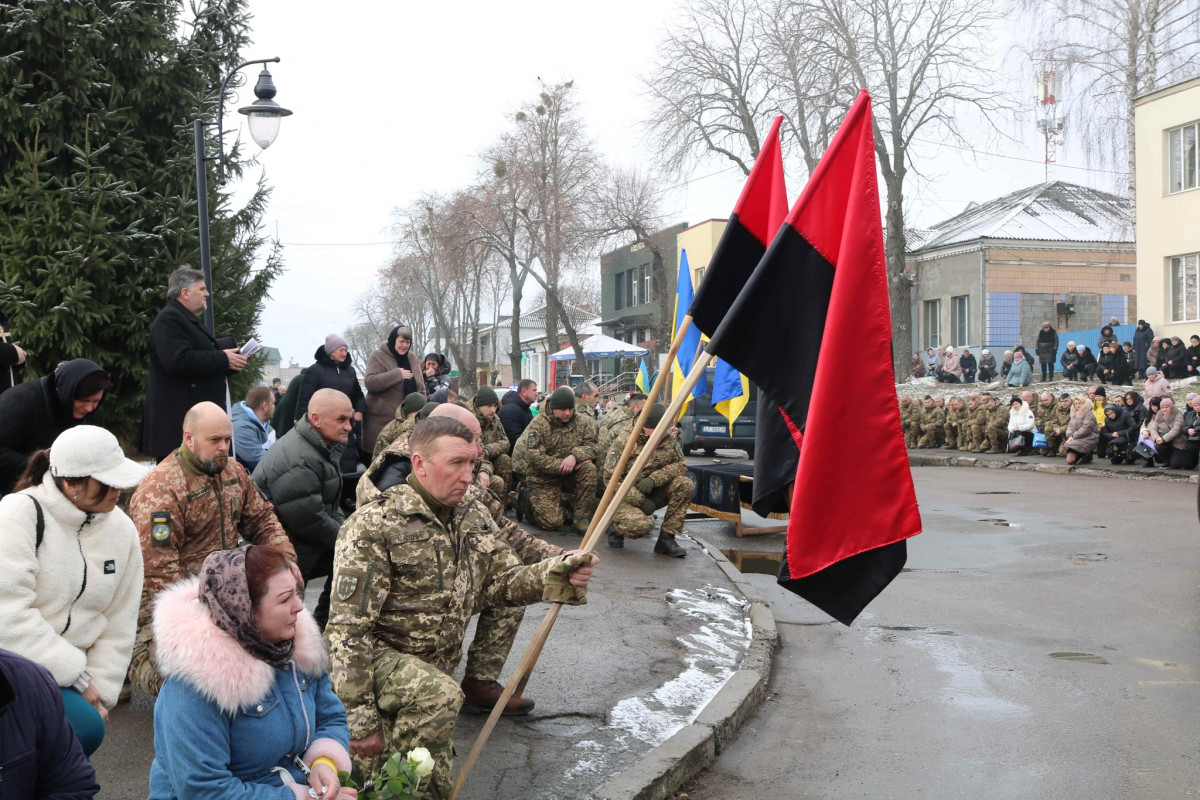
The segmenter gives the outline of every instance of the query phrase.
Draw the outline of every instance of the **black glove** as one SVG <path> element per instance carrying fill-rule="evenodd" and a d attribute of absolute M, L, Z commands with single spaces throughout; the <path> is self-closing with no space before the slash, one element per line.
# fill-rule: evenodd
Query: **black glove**
<path fill-rule="evenodd" d="M 646 477 L 638 481 L 635 486 L 642 494 L 648 495 L 655 489 L 655 483 L 652 477 Z"/>
<path fill-rule="evenodd" d="M 651 498 L 646 498 L 641 504 L 641 510 L 648 515 L 653 515 L 657 509 L 655 502 Z"/>

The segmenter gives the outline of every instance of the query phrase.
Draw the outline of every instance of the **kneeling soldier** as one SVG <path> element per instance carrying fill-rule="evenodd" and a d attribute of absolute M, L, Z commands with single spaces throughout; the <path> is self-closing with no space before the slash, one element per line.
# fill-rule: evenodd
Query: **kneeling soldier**
<path fill-rule="evenodd" d="M 693 494 L 693 482 L 687 471 L 685 459 L 674 434 L 668 433 L 657 446 L 639 473 L 639 479 L 623 500 L 614 515 L 608 538 L 610 547 L 623 547 L 624 538 L 638 539 L 646 536 L 653 527 L 655 510 L 667 507 L 654 552 L 675 557 L 686 557 L 686 551 L 676 543 L 675 537 L 682 533 L 686 513 Z M 650 435 L 666 413 L 661 404 L 655 404 L 648 415 L 647 426 L 640 431 L 621 478 L 623 480 L 648 441 Z M 627 436 L 617 436 L 609 450 L 605 465 L 605 482 L 610 481 L 627 441 Z"/>
<path fill-rule="evenodd" d="M 596 484 L 598 478 L 596 446 L 597 438 L 596 423 L 577 414 L 574 394 L 570 388 L 561 387 L 554 391 L 546 402 L 550 412 L 538 414 L 523 435 L 526 439 L 526 480 L 529 490 L 528 510 L 531 520 L 543 530 L 555 530 L 565 523 L 564 494 L 568 495 L 575 528 L 581 533 L 586 531 L 597 503 Z"/>
<path fill-rule="evenodd" d="M 478 448 L 473 431 L 454 418 L 433 417 L 415 426 L 410 439 L 412 470 L 405 483 L 383 492 L 348 518 L 339 535 L 334 566 L 334 598 L 326 633 L 330 656 L 330 674 L 334 690 L 346 706 L 352 757 L 365 758 L 427 746 L 436 762 L 430 778 L 430 796 L 446 798 L 450 795 L 454 724 L 464 694 L 452 676 L 462 656 L 462 640 L 470 615 L 487 608 L 519 607 L 545 600 L 570 604 L 585 603 L 585 588 L 596 560 L 592 554 L 565 555 L 527 566 L 500 537 L 486 509 L 463 499 L 472 483 Z"/>

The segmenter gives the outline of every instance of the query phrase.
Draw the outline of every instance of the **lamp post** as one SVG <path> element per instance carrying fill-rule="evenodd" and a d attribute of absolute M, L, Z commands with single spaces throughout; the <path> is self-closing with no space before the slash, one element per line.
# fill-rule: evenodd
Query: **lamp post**
<path fill-rule="evenodd" d="M 224 99 L 230 80 L 244 67 L 255 64 L 279 63 L 280 58 L 253 60 L 240 63 L 221 83 L 217 120 L 215 123 L 196 118 L 194 126 L 200 252 L 201 266 L 209 295 L 205 309 L 204 322 L 210 332 L 215 334 L 212 273 L 210 251 L 206 161 L 216 158 L 218 162 L 218 186 L 224 186 L 226 182 L 225 161 L 223 142 Z M 269 147 L 277 137 L 281 119 L 293 113 L 274 102 L 276 90 L 269 70 L 264 66 L 259 75 L 254 91 L 257 98 L 254 103 L 239 109 L 239 113 L 247 115 L 250 136 L 261 149 Z M 205 155 L 204 127 L 214 125 L 218 128 L 218 155 L 210 158 Z"/>

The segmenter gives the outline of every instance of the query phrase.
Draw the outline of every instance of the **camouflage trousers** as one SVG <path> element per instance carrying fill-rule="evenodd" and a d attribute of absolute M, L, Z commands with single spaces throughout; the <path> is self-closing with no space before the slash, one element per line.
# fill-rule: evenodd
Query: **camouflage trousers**
<path fill-rule="evenodd" d="M 1065 434 L 1061 433 L 1057 434 L 1052 429 L 1045 432 L 1047 444 L 1046 450 L 1048 454 L 1055 455 L 1065 455 Z"/>
<path fill-rule="evenodd" d="M 976 423 L 969 424 L 969 449 L 975 451 L 986 450 L 987 438 L 984 426 Z"/>
<path fill-rule="evenodd" d="M 508 490 L 514 486 L 513 475 L 513 466 L 511 457 L 507 454 L 501 454 L 492 460 L 493 473 L 489 487 L 498 497 L 507 499 Z"/>
<path fill-rule="evenodd" d="M 904 435 L 906 447 L 912 449 L 917 446 L 918 434 L 918 427 L 916 422 L 904 422 Z"/>
<path fill-rule="evenodd" d="M 940 445 L 944 440 L 944 430 L 942 425 L 920 425 L 920 434 L 917 443 L 917 447 L 932 447 Z"/>
<path fill-rule="evenodd" d="M 567 495 L 573 512 L 574 524 L 581 528 L 589 523 L 597 505 L 596 486 L 598 474 L 593 462 L 577 466 L 572 474 L 558 479 L 543 475 L 525 478 L 529 493 L 529 509 L 531 521 L 543 530 L 553 530 L 563 525 L 565 520 L 563 494 Z"/>
<path fill-rule="evenodd" d="M 945 443 L 952 449 L 959 449 L 960 446 L 965 448 L 967 438 L 963 424 L 961 423 L 954 425 L 947 423 L 944 429 L 944 433 Z M 960 439 L 962 440 L 960 445 Z"/>
<path fill-rule="evenodd" d="M 648 497 L 655 505 L 656 509 L 666 507 L 666 512 L 660 529 L 662 533 L 677 535 L 682 533 L 686 514 L 693 495 L 693 480 L 687 476 L 678 476 L 665 486 L 655 488 Z M 637 539 L 645 536 L 653 529 L 654 518 L 643 511 L 641 507 L 627 502 L 622 502 L 614 513 L 612 527 L 615 532 L 624 538 Z"/>
<path fill-rule="evenodd" d="M 155 662 L 156 647 L 153 638 L 151 625 L 148 623 L 137 632 L 132 651 L 132 656 L 129 669 L 129 679 L 131 683 L 145 693 L 156 697 L 160 692 L 164 681 L 157 673 Z"/>
<path fill-rule="evenodd" d="M 374 775 L 379 766 L 394 752 L 406 753 L 417 746 L 427 747 L 435 761 L 434 771 L 423 783 L 416 797 L 446 800 L 451 796 L 452 784 L 454 722 L 464 699 L 461 689 L 451 676 L 414 656 L 382 648 L 375 659 L 373 674 L 375 694 L 382 722 L 384 746 L 383 754 L 374 758 L 355 758 L 354 763 L 356 776 Z"/>
<path fill-rule="evenodd" d="M 1007 426 L 989 426 L 987 429 L 989 450 L 995 450 L 1006 451 L 1009 437 Z"/>
<path fill-rule="evenodd" d="M 468 650 L 464 677 L 483 681 L 498 680 L 511 649 L 524 615 L 525 607 L 516 608 L 488 608 L 478 614 L 475 633 Z"/>

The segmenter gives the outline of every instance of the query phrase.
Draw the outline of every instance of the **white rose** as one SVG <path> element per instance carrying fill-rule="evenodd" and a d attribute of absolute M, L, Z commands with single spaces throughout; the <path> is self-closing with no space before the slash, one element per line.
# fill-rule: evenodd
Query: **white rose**
<path fill-rule="evenodd" d="M 423 747 L 418 747 L 408 752 L 407 759 L 413 767 L 415 773 L 419 778 L 423 778 L 429 775 L 434 769 L 434 761 L 429 750 Z"/>

